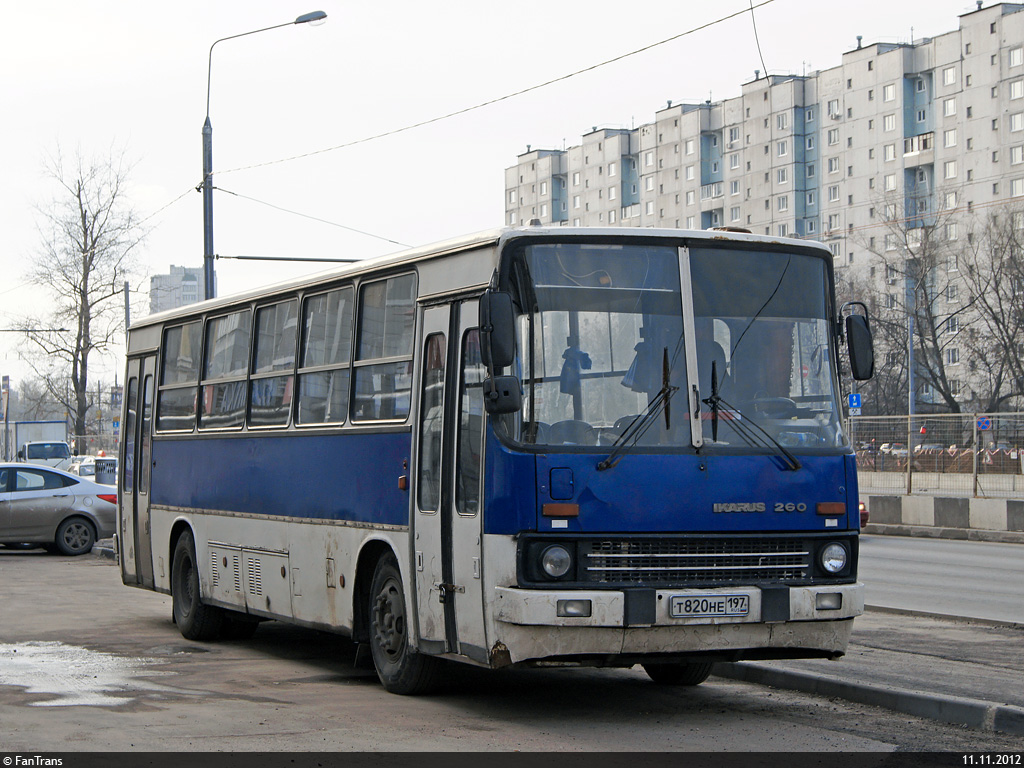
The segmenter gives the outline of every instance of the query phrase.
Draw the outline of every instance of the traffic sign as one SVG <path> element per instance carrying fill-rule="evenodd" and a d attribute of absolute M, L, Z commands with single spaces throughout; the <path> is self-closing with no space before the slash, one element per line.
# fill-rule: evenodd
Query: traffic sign
<path fill-rule="evenodd" d="M 987 430 L 991 429 L 991 419 L 988 417 L 980 417 L 977 421 L 977 426 L 979 430 Z"/>
<path fill-rule="evenodd" d="M 862 411 L 861 407 L 850 407 L 849 410 L 849 416 L 860 416 Z"/>
<path fill-rule="evenodd" d="M 862 406 L 861 398 L 861 394 L 857 393 L 852 393 L 848 395 L 848 407 L 851 409 L 860 409 Z M 852 415 L 860 415 L 858 414 L 851 414 Z"/>

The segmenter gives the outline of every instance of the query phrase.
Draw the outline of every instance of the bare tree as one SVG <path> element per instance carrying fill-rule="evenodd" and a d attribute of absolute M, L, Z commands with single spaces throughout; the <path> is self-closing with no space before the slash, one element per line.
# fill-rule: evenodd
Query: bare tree
<path fill-rule="evenodd" d="M 986 385 L 975 393 L 979 409 L 990 412 L 1001 410 L 1024 393 L 1024 205 L 1008 205 L 990 212 L 965 253 L 962 271 L 964 283 L 980 320 L 978 332 L 971 335 L 972 357 L 969 364 L 982 376 L 975 377 Z"/>
<path fill-rule="evenodd" d="M 55 196 L 47 205 L 38 207 L 41 246 L 29 270 L 29 279 L 49 293 L 51 301 L 49 314 L 27 318 L 22 327 L 36 350 L 23 355 L 50 392 L 73 416 L 76 437 L 86 434 L 89 406 L 89 361 L 93 352 L 102 352 L 120 339 L 124 329 L 123 300 L 124 283 L 135 271 L 135 254 L 146 233 L 126 197 L 131 166 L 123 151 L 112 151 L 104 158 L 85 158 L 79 150 L 73 159 L 65 159 L 58 149 L 56 156 L 48 158 L 45 167 L 46 176 L 55 183 Z"/>
<path fill-rule="evenodd" d="M 884 361 L 876 387 L 881 401 L 895 413 L 906 412 L 909 367 L 908 363 L 909 323 L 913 324 L 913 373 L 916 379 L 915 402 L 921 402 L 920 390 L 925 387 L 933 393 L 932 408 L 960 412 L 965 383 L 958 373 L 959 357 L 966 339 L 977 333 L 979 322 L 971 296 L 959 294 L 958 267 L 968 240 L 968 226 L 952 211 L 930 212 L 923 208 L 906 211 L 901 203 L 885 200 L 883 204 L 884 235 L 870 238 L 863 244 L 875 257 L 872 273 L 875 279 L 859 288 L 872 306 L 879 349 Z M 902 388 L 902 407 L 894 396 Z M 910 195 L 910 205 L 917 205 L 916 199 Z"/>

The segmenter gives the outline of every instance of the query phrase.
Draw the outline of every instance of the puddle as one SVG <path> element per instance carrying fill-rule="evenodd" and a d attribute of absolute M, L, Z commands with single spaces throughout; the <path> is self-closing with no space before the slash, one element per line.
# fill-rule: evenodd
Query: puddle
<path fill-rule="evenodd" d="M 158 659 L 125 657 L 55 642 L 32 641 L 18 644 L 0 644 L 0 685 L 20 686 L 32 694 L 50 694 L 51 698 L 29 702 L 31 706 L 122 706 L 132 702 L 136 693 L 162 693 L 179 691 L 140 678 L 143 670 L 146 677 L 173 674 L 146 669 L 152 665 L 162 663 Z"/>

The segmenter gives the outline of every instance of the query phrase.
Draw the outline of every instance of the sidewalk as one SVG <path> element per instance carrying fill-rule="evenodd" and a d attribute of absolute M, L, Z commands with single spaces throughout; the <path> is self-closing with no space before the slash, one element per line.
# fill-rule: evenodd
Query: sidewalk
<path fill-rule="evenodd" d="M 1024 687 L 1021 683 L 1024 666 L 1024 627 L 969 620 L 913 615 L 869 607 L 864 615 L 856 619 L 848 654 L 838 661 L 816 660 L 794 660 L 716 664 L 714 674 L 723 677 L 829 696 L 882 707 L 909 714 L 981 729 L 1024 736 Z"/>

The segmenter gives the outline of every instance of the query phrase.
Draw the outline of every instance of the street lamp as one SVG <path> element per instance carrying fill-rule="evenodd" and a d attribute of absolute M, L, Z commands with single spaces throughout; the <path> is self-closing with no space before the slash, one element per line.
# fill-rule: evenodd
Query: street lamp
<path fill-rule="evenodd" d="M 316 25 L 325 21 L 328 15 L 322 11 L 315 11 L 298 16 L 294 21 L 218 39 L 210 47 L 208 63 L 208 81 L 206 111 L 206 119 L 202 130 L 203 142 L 203 185 L 204 263 L 204 299 L 210 299 L 215 296 L 214 283 L 213 212 L 212 195 L 212 127 L 209 115 L 211 74 L 212 70 L 212 54 L 214 46 L 220 42 L 292 25 L 311 23 Z"/>

